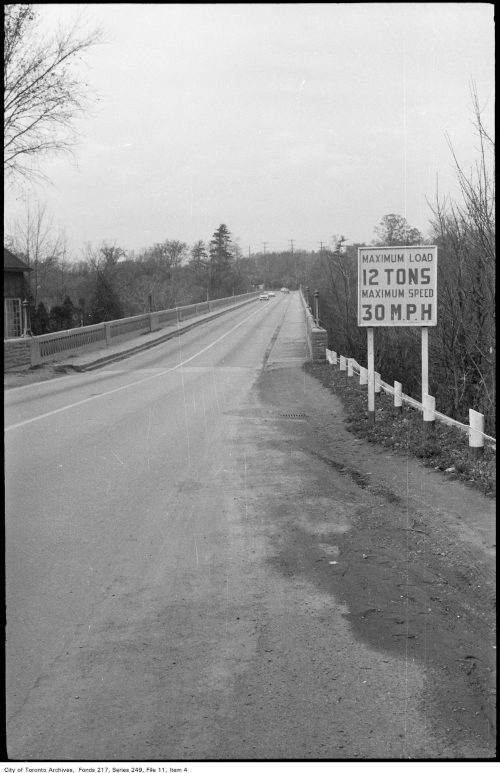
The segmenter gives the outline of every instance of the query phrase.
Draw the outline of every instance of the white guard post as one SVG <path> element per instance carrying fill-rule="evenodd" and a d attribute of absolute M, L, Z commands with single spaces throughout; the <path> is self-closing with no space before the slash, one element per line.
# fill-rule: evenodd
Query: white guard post
<path fill-rule="evenodd" d="M 473 457 L 478 456 L 484 451 L 484 415 L 472 409 L 469 409 L 469 423 L 470 427 L 469 432 L 469 448 Z"/>
<path fill-rule="evenodd" d="M 435 399 L 432 395 L 425 394 L 423 397 L 423 421 L 424 433 L 426 437 L 431 437 L 435 424 Z"/>
<path fill-rule="evenodd" d="M 398 412 L 402 412 L 402 385 L 400 382 L 394 381 L 394 406 Z"/>

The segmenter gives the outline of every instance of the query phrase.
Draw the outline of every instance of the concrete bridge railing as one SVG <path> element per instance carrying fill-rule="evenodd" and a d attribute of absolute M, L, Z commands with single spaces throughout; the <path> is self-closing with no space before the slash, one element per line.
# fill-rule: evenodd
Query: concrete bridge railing
<path fill-rule="evenodd" d="M 252 292 L 235 296 L 148 313 L 122 319 L 60 331 L 48 334 L 4 340 L 4 369 L 28 365 L 35 366 L 71 352 L 105 348 L 113 344 L 171 326 L 177 325 L 190 318 L 216 311 L 224 308 L 240 305 L 258 297 L 259 292 Z"/>
<path fill-rule="evenodd" d="M 303 293 L 302 288 L 300 288 L 299 293 L 304 308 L 306 320 L 306 328 L 308 352 L 311 360 L 316 361 L 326 359 L 326 350 L 328 343 L 328 337 L 326 329 L 316 325 L 315 319 Z"/>

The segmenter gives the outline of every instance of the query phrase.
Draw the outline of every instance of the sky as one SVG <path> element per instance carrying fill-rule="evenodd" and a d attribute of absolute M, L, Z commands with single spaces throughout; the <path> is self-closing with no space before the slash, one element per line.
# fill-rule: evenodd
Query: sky
<path fill-rule="evenodd" d="M 50 4 L 39 8 L 44 30 L 68 26 L 78 17 L 81 31 L 100 26 L 107 41 L 87 51 L 80 72 L 98 101 L 77 127 L 81 136 L 73 157 L 50 157 L 40 167 L 51 183 L 7 187 L 5 199 L 5 228 L 7 235 L 24 216 L 26 202 L 43 204 L 55 230 L 64 232 L 76 260 L 85 244 L 113 243 L 135 252 L 169 238 L 186 242 L 209 241 L 216 228 L 224 222 L 244 253 L 292 249 L 317 250 L 339 233 L 350 242 L 371 242 L 384 214 L 398 213 L 426 236 L 432 214 L 429 205 L 438 193 L 460 199 L 448 138 L 465 170 L 472 168 L 479 154 L 469 86 L 475 83 L 486 126 L 494 131 L 494 5 L 481 3 L 129 4 Z"/>

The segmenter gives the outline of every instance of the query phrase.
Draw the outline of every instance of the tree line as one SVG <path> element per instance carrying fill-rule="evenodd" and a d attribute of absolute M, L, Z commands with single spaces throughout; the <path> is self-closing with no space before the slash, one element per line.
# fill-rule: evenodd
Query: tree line
<path fill-rule="evenodd" d="M 425 238 L 400 215 L 386 214 L 377 230 L 374 245 L 436 244 L 438 249 L 438 322 L 429 335 L 429 391 L 436 399 L 437 410 L 468 425 L 470 407 L 485 415 L 485 433 L 495 435 L 496 362 L 495 321 L 495 223 L 493 158 L 494 142 L 483 125 L 476 93 L 472 90 L 476 133 L 479 140 L 479 156 L 475 169 L 467 175 L 453 153 L 461 196 L 457 203 L 436 194 L 435 201 L 429 203 L 431 214 L 429 232 Z M 324 250 L 309 266 L 306 285 L 310 288 L 309 301 L 313 303 L 312 290 L 320 288 L 320 319 L 328 334 L 330 348 L 356 360 L 366 366 L 366 330 L 357 326 L 357 251 L 362 244 L 345 245 L 345 237 L 338 236 L 332 249 Z M 405 392 L 416 399 L 421 398 L 421 354 L 419 329 L 410 327 L 380 327 L 375 332 L 375 368 L 389 384 L 396 380 L 402 383 Z"/>
<path fill-rule="evenodd" d="M 31 266 L 28 296 L 33 334 L 40 334 L 248 292 L 259 288 L 278 289 L 283 285 L 297 290 L 301 285 L 314 309 L 313 293 L 318 287 L 320 322 L 328 331 L 329 347 L 366 365 L 366 331 L 357 324 L 357 272 L 358 248 L 366 243 L 347 244 L 343 236 L 334 237 L 333 246 L 319 251 L 272 252 L 243 256 L 228 227 L 221 223 L 207 243 L 200 240 L 190 247 L 183 241 L 167 239 L 135 253 L 105 242 L 95 248 L 88 246 L 83 260 L 71 261 L 62 240 L 51 240 L 43 227 L 44 211 L 39 209 L 37 217 L 27 218 L 23 244 L 20 238 L 8 240 L 10 248 Z M 485 414 L 487 433 L 495 434 L 495 276 L 494 221 L 479 216 L 476 199 L 470 194 L 461 205 L 436 200 L 426 238 L 402 217 L 392 213 L 383 217 L 372 243 L 387 246 L 433 243 L 438 247 L 438 324 L 429 334 L 429 387 L 440 411 L 467 424 L 469 407 Z M 377 328 L 375 338 L 375 368 L 387 382 L 401 381 L 405 392 L 419 400 L 421 393 L 420 331 L 417 327 Z"/>
<path fill-rule="evenodd" d="M 207 241 L 199 240 L 191 246 L 180 240 L 166 239 L 135 253 L 115 244 L 104 242 L 95 248 L 88 244 L 81 259 L 76 260 L 70 255 L 63 237 L 55 235 L 43 205 L 27 211 L 23 221 L 16 224 L 6 240 L 8 247 L 31 267 L 27 288 L 32 334 L 37 335 L 83 325 L 94 324 L 153 311 L 212 300 L 252 291 L 261 286 L 280 287 L 283 282 L 298 288 L 297 259 L 286 253 L 244 257 L 227 224 L 221 224 Z"/>

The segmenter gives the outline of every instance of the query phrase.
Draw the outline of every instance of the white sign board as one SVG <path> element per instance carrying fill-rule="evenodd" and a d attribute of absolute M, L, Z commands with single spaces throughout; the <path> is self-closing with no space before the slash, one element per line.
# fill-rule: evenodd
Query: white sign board
<path fill-rule="evenodd" d="M 358 325 L 368 327 L 397 326 L 435 326 L 437 322 L 437 246 L 426 246 L 390 247 L 366 247 L 358 248 Z"/>

